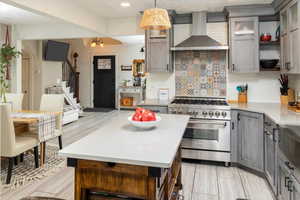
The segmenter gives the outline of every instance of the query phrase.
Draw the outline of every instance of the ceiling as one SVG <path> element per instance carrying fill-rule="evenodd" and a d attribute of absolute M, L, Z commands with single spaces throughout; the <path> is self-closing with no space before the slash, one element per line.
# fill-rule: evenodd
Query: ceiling
<path fill-rule="evenodd" d="M 154 7 L 154 0 L 110 0 L 106 1 L 102 0 L 71 0 L 84 9 L 97 15 L 100 17 L 111 18 L 116 18 L 133 17 L 139 15 L 140 11 L 142 11 L 148 8 Z M 188 12 L 205 10 L 210 11 L 222 11 L 225 6 L 236 5 L 259 4 L 263 4 L 270 3 L 274 0 L 157 0 L 157 6 L 168 9 L 176 10 L 177 13 L 186 13 Z M 43 16 L 0 2 L 0 23 L 9 24 L 34 24 L 49 23 L 53 23 L 58 22 L 54 19 L 49 17 Z M 126 8 L 120 6 L 121 2 L 128 2 L 132 5 Z M 61 0 L 64 1 L 70 1 L 68 0 Z"/>
<path fill-rule="evenodd" d="M 144 44 L 145 39 L 144 35 L 133 35 L 129 36 L 118 36 L 113 38 L 116 39 L 120 41 L 125 44 L 135 45 L 140 44 Z"/>
<path fill-rule="evenodd" d="M 50 23 L 54 23 L 57 22 L 53 19 L 49 17 L 41 16 L 33 13 L 16 7 L 0 2 L 0 23 L 7 24 L 35 24 Z"/>
<path fill-rule="evenodd" d="M 139 12 L 144 10 L 148 8 L 154 7 L 154 0 L 110 0 L 106 1 L 96 0 L 73 0 L 90 11 L 96 13 L 100 16 L 104 17 L 109 18 L 130 17 L 135 16 L 140 13 Z M 175 10 L 179 13 L 186 13 L 188 12 L 205 10 L 210 11 L 222 11 L 225 6 L 236 5 L 259 4 L 265 4 L 270 3 L 274 0 L 157 0 L 157 6 L 163 8 Z M 132 5 L 130 7 L 124 8 L 120 6 L 120 2 L 128 2 Z"/>

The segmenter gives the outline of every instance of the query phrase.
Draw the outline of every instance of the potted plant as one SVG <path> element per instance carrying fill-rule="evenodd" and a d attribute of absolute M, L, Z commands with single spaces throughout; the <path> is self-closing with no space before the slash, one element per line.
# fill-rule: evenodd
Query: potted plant
<path fill-rule="evenodd" d="M 9 67 L 11 64 L 12 60 L 18 57 L 21 53 L 22 52 L 16 51 L 15 47 L 11 47 L 10 45 L 6 43 L 7 44 L 3 44 L 0 49 L 0 102 L 4 103 L 8 102 L 6 100 L 6 93 L 8 88 L 9 72 Z"/>

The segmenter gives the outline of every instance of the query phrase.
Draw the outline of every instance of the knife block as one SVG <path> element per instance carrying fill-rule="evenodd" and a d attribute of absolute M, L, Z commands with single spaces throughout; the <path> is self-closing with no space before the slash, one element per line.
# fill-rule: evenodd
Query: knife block
<path fill-rule="evenodd" d="M 239 93 L 238 96 L 238 103 L 247 103 L 248 102 L 247 93 L 243 92 L 245 93 Z"/>

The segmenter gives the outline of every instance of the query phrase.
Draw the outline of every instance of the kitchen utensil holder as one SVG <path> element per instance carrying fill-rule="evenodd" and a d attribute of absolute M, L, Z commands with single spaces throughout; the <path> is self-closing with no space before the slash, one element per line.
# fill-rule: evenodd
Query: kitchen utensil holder
<path fill-rule="evenodd" d="M 247 103 L 248 102 L 247 93 L 243 92 L 242 92 L 238 94 L 238 103 Z"/>
<path fill-rule="evenodd" d="M 288 99 L 289 101 L 288 95 L 282 95 L 280 96 L 281 104 L 284 105 L 288 105 Z"/>

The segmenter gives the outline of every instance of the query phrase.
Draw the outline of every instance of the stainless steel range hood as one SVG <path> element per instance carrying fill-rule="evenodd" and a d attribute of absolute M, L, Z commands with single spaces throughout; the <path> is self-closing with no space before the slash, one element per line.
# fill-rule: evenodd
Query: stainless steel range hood
<path fill-rule="evenodd" d="M 206 25 L 207 21 L 207 13 L 203 11 L 202 12 L 198 12 L 192 13 L 193 18 L 192 31 L 192 36 L 182 42 L 174 47 L 171 48 L 172 51 L 176 51 L 195 50 L 227 50 L 229 46 L 225 46 L 213 39 L 207 35 Z"/>

